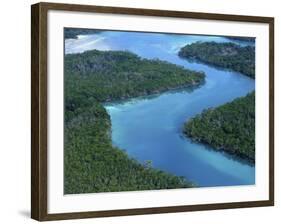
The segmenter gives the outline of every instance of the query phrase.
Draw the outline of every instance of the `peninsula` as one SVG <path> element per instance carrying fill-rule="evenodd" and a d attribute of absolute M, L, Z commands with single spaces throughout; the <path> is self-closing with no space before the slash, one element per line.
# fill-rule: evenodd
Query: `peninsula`
<path fill-rule="evenodd" d="M 64 185 L 64 190 L 66 194 L 139 190 L 170 189 L 192 187 L 196 185 L 186 179 L 154 168 L 150 161 L 141 163 L 129 157 L 125 151 L 112 145 L 111 136 L 111 120 L 102 103 L 162 92 L 172 89 L 190 86 L 198 86 L 204 81 L 205 75 L 200 72 L 191 71 L 165 61 L 144 59 L 132 53 L 123 51 L 104 51 L 92 50 L 82 53 L 65 55 L 65 144 L 64 168 L 65 172 Z"/>
<path fill-rule="evenodd" d="M 232 70 L 243 74 L 252 78 L 255 78 L 255 47 L 251 46 L 242 46 L 229 42 L 225 43 L 207 42 L 197 42 L 185 46 L 181 48 L 179 52 L 179 56 L 184 58 L 197 60 L 202 62 L 208 64 L 219 67 Z"/>

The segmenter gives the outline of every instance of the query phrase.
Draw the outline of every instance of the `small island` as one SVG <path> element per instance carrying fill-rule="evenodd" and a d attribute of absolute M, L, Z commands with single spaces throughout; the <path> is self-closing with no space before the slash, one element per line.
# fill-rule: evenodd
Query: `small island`
<path fill-rule="evenodd" d="M 225 151 L 231 154 L 234 154 L 249 161 L 254 163 L 255 159 L 255 93 L 253 92 L 244 97 L 238 98 L 231 102 L 215 108 L 210 108 L 205 110 L 200 114 L 191 119 L 185 123 L 183 132 L 184 132 L 186 136 L 190 137 L 195 141 L 206 143 L 212 146 L 216 149 Z"/>
<path fill-rule="evenodd" d="M 229 42 L 225 43 L 207 42 L 197 42 L 185 46 L 181 48 L 179 52 L 179 56 L 184 58 L 197 60 L 202 62 L 208 64 L 232 70 L 243 74 L 252 78 L 255 78 L 255 47 L 251 46 L 242 46 Z"/>
<path fill-rule="evenodd" d="M 64 38 L 67 39 L 77 39 L 78 37 L 78 35 L 87 35 L 100 33 L 102 31 L 92 29 L 76 28 L 64 28 Z"/>
<path fill-rule="evenodd" d="M 164 61 L 143 59 L 133 53 L 122 51 L 104 51 L 93 50 L 78 54 L 65 55 L 65 143 L 64 168 L 65 172 L 64 185 L 64 193 L 66 194 L 139 190 L 171 189 L 193 187 L 195 184 L 184 178 L 153 168 L 151 161 L 147 161 L 142 164 L 134 159 L 129 157 L 126 152 L 112 145 L 111 136 L 111 122 L 108 114 L 102 103 L 162 92 L 173 89 L 190 86 L 195 87 L 204 82 L 205 77 L 203 73 L 185 69 L 181 67 Z"/>
<path fill-rule="evenodd" d="M 255 38 L 253 37 L 238 37 L 230 36 L 226 36 L 227 39 L 241 41 L 245 42 L 249 42 L 254 43 L 255 42 Z"/>

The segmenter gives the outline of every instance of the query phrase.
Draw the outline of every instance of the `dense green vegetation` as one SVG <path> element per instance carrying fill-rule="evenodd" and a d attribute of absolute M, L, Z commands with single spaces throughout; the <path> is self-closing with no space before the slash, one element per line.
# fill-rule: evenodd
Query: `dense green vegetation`
<path fill-rule="evenodd" d="M 204 81 L 205 74 L 188 70 L 170 63 L 158 60 L 152 60 L 142 59 L 133 53 L 118 51 L 104 51 L 93 50 L 78 54 L 70 54 L 65 56 L 65 100 L 67 120 L 70 115 L 79 111 L 79 107 L 84 107 L 90 104 L 89 98 L 93 98 L 100 102 L 106 102 L 115 100 L 126 99 L 160 92 L 181 87 L 192 86 L 198 85 Z"/>
<path fill-rule="evenodd" d="M 78 35 L 84 35 L 95 34 L 100 32 L 102 31 L 92 29 L 76 28 L 64 28 L 64 35 L 65 39 L 76 39 Z"/>
<path fill-rule="evenodd" d="M 111 142 L 111 125 L 110 118 L 105 109 L 101 103 L 108 101 L 121 99 L 154 93 L 184 86 L 196 86 L 204 80 L 204 74 L 187 70 L 181 67 L 162 61 L 141 59 L 137 55 L 127 52 L 110 51 L 104 52 L 94 50 L 79 54 L 75 54 L 65 55 L 65 142 L 64 169 L 65 173 L 64 184 L 64 190 L 65 194 L 116 191 L 144 190 L 155 189 L 166 189 L 191 187 L 194 185 L 185 179 L 153 168 L 149 161 L 142 164 L 131 158 L 123 151 L 113 146 Z"/>
<path fill-rule="evenodd" d="M 183 178 L 172 175 L 156 169 L 152 168 L 149 162 L 142 164 L 131 158 L 123 151 L 111 145 L 110 124 L 110 118 L 103 106 L 99 103 L 92 101 L 92 106 L 83 109 L 85 110 L 65 124 L 65 158 L 64 156 L 65 167 L 64 192 L 67 194 L 81 193 L 102 192 L 127 191 L 137 190 L 166 189 L 191 187 L 194 186 Z"/>
<path fill-rule="evenodd" d="M 249 42 L 254 43 L 255 42 L 255 38 L 251 37 L 233 37 L 227 36 L 226 38 L 231 40 L 235 40 Z"/>
<path fill-rule="evenodd" d="M 218 150 L 223 150 L 232 154 L 234 154 L 247 159 L 253 163 L 255 160 L 255 93 L 253 92 L 244 97 L 238 98 L 231 102 L 216 108 L 212 108 L 205 110 L 200 114 L 189 120 L 184 126 L 184 133 L 196 141 L 206 143 L 212 146 Z"/>
<path fill-rule="evenodd" d="M 186 58 L 198 60 L 208 64 L 225 68 L 233 70 L 244 74 L 252 78 L 255 78 L 255 48 L 252 46 L 248 46 L 242 47 L 236 44 L 232 43 L 227 43 L 205 42 L 198 42 L 188 45 L 184 46 L 179 52 L 179 56 Z"/>

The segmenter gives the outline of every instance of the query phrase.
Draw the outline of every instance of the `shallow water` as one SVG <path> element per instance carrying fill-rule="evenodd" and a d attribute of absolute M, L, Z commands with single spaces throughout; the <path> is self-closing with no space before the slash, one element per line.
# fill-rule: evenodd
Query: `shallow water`
<path fill-rule="evenodd" d="M 250 165 L 246 162 L 222 152 L 218 152 L 205 145 L 193 142 L 188 138 L 182 136 L 182 127 L 184 122 L 209 107 L 215 107 L 230 101 L 240 96 L 244 96 L 255 88 L 254 80 L 240 74 L 181 59 L 177 55 L 178 50 L 186 44 L 199 41 L 234 42 L 222 37 L 209 36 L 155 34 L 130 32 L 112 32 L 108 31 L 93 35 L 81 36 L 75 40 L 66 40 L 65 47 L 67 53 L 74 53 L 92 49 L 107 50 L 127 50 L 146 58 L 158 58 L 195 70 L 204 71 L 206 75 L 206 83 L 199 88 L 174 91 L 148 97 L 142 97 L 126 101 L 104 104 L 111 117 L 112 127 L 112 143 L 125 151 L 132 157 L 141 162 L 151 159 L 153 167 L 161 169 L 179 176 L 183 176 L 201 186 L 219 186 L 255 184 L 255 167 Z"/>

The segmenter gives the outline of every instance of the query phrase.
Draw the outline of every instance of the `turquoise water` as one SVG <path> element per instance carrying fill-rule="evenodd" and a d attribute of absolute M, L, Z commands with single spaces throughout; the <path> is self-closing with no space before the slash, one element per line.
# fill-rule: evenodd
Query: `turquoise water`
<path fill-rule="evenodd" d="M 92 49 L 107 50 L 127 50 L 135 53 L 145 58 L 158 58 L 195 70 L 204 71 L 206 75 L 206 83 L 199 88 L 167 92 L 163 94 L 137 98 L 131 100 L 106 104 L 105 107 L 110 115 L 112 124 L 112 138 L 113 144 L 124 150 L 132 157 L 141 162 L 151 159 L 153 167 L 181 176 L 185 177 L 201 186 L 222 186 L 255 184 L 255 167 L 250 165 L 246 162 L 222 152 L 218 152 L 203 144 L 195 143 L 182 135 L 182 127 L 184 122 L 207 108 L 219 106 L 240 96 L 244 96 L 255 88 L 254 80 L 237 73 L 208 66 L 204 64 L 184 60 L 178 57 L 177 53 L 181 46 L 198 41 L 235 42 L 222 37 L 186 35 L 173 35 L 129 32 L 111 32 L 107 31 L 96 35 L 83 36 L 76 40 L 66 40 L 65 48 L 67 53 L 74 53 Z"/>

